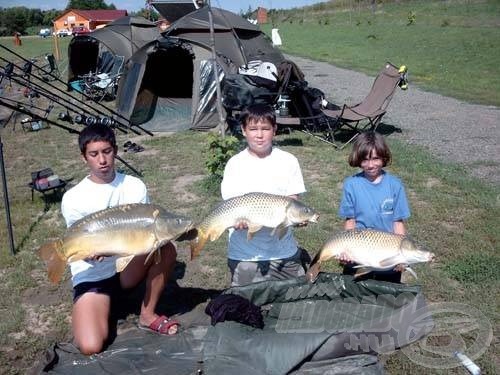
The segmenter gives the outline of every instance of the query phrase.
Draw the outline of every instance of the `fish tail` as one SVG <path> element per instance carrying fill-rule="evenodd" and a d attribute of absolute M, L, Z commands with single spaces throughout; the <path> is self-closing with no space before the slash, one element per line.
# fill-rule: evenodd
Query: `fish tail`
<path fill-rule="evenodd" d="M 198 256 L 201 251 L 204 247 L 209 238 L 209 234 L 202 230 L 202 229 L 198 228 L 197 235 L 195 239 L 190 241 L 191 256 L 191 260 Z"/>
<path fill-rule="evenodd" d="M 307 272 L 306 273 L 306 279 L 311 283 L 313 283 L 317 278 L 320 271 L 320 264 L 319 260 L 321 251 L 320 253 L 319 251 L 313 259 Z"/>
<path fill-rule="evenodd" d="M 67 261 L 61 255 L 61 251 L 63 243 L 61 240 L 57 240 L 45 244 L 40 247 L 38 251 L 39 256 L 45 261 L 47 265 L 48 275 L 49 280 L 53 283 L 56 284 L 60 282 L 66 268 Z"/>

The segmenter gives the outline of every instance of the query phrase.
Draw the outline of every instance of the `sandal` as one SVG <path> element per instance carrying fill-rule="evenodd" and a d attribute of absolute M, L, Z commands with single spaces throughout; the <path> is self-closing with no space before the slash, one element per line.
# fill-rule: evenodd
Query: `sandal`
<path fill-rule="evenodd" d="M 138 328 L 155 333 L 169 336 L 177 334 L 179 327 L 180 327 L 180 323 L 174 319 L 169 318 L 164 315 L 162 315 L 155 319 L 149 326 L 145 326 L 138 323 Z M 171 332 L 171 328 L 175 326 L 178 328 L 174 331 L 176 332 Z"/>
<path fill-rule="evenodd" d="M 135 145 L 131 147 L 130 146 L 129 151 L 132 152 L 136 153 L 144 151 L 144 147 L 137 144 L 134 144 Z"/>

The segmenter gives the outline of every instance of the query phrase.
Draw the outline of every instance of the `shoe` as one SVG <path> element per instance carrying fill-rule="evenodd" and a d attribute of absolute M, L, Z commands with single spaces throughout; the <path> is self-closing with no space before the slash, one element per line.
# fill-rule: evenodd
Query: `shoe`
<path fill-rule="evenodd" d="M 177 334 L 180 326 L 180 323 L 174 319 L 169 318 L 164 315 L 162 315 L 155 319 L 149 326 L 145 326 L 138 323 L 138 328 L 144 330 L 152 332 L 158 334 L 171 336 Z M 175 333 L 170 329 L 175 326 L 176 328 Z"/>
<path fill-rule="evenodd" d="M 131 141 L 127 141 L 123 146 L 124 146 L 124 152 L 133 151 L 131 150 L 137 146 L 136 143 L 132 143 Z"/>
<path fill-rule="evenodd" d="M 130 152 L 132 152 L 136 153 L 144 151 L 144 147 L 139 145 L 134 144 L 134 146 L 131 146 L 129 149 Z"/>

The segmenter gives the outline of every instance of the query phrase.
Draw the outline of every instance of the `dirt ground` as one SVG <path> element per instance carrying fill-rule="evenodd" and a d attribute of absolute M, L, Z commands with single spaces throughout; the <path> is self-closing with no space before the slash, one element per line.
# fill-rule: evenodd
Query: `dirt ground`
<path fill-rule="evenodd" d="M 382 121 L 402 130 L 391 135 L 409 143 L 425 147 L 434 155 L 443 161 L 456 163 L 465 167 L 471 175 L 500 186 L 500 111 L 499 107 L 471 104 L 420 89 L 411 85 L 411 65 L 409 65 L 409 87 L 407 91 L 397 90 Z M 339 68 L 326 63 L 293 56 L 289 56 L 303 71 L 310 86 L 321 89 L 330 101 L 337 105 L 358 103 L 368 94 L 374 78 L 361 73 Z"/>

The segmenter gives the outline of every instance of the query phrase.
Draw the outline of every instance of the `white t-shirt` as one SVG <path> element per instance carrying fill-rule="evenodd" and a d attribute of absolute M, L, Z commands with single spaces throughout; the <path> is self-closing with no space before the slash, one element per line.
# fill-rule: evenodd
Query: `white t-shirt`
<path fill-rule="evenodd" d="M 273 147 L 271 154 L 263 159 L 252 155 L 247 148 L 231 158 L 225 167 L 223 180 L 221 184 L 221 193 L 224 200 L 252 192 L 258 192 L 288 196 L 300 194 L 306 192 L 299 163 L 296 157 L 289 153 Z M 272 260 L 292 257 L 297 251 L 297 243 L 290 228 L 281 240 L 275 235 L 270 235 L 272 229 L 264 228 L 255 234 L 251 241 L 247 241 L 247 230 L 229 230 L 228 258 L 233 260 L 250 261 Z"/>
<path fill-rule="evenodd" d="M 88 215 L 100 210 L 119 205 L 133 203 L 148 203 L 149 201 L 145 184 L 139 179 L 135 177 L 126 175 L 117 172 L 115 178 L 111 183 L 105 184 L 99 184 L 90 180 L 88 176 L 72 188 L 65 193 L 62 199 L 61 210 L 64 217 L 68 228 L 78 220 Z M 73 287 L 81 282 L 96 281 L 108 278 L 112 276 L 116 273 L 116 267 L 115 265 L 116 257 L 105 257 L 101 262 L 81 260 L 70 263 Z"/>

